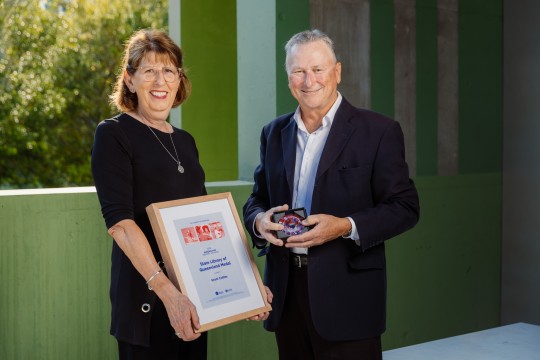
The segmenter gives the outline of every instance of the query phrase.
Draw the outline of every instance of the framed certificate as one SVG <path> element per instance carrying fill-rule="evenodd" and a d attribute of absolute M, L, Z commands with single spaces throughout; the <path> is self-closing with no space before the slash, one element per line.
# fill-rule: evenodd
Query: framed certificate
<path fill-rule="evenodd" d="M 200 332 L 205 331 L 253 316 L 271 310 L 271 306 L 266 300 L 266 293 L 247 241 L 246 237 L 230 192 L 217 194 L 151 204 L 146 208 L 169 278 L 184 295 L 188 296 L 197 309 L 201 325 Z"/>

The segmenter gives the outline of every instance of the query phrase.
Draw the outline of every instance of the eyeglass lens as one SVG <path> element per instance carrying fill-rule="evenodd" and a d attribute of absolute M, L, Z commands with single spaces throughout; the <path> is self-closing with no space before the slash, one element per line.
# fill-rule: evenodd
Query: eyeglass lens
<path fill-rule="evenodd" d="M 140 68 L 142 73 L 144 81 L 154 81 L 157 77 L 159 72 L 161 72 L 165 81 L 168 82 L 173 82 L 177 80 L 179 76 L 179 69 L 172 67 L 164 67 L 160 69 L 149 66 L 145 66 Z"/>

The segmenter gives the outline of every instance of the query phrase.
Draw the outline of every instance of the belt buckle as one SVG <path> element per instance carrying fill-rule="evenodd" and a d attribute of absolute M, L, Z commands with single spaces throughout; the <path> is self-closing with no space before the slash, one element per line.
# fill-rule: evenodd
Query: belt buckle
<path fill-rule="evenodd" d="M 302 268 L 302 262 L 301 255 L 294 254 L 293 256 L 294 260 L 294 266 L 300 268 Z"/>

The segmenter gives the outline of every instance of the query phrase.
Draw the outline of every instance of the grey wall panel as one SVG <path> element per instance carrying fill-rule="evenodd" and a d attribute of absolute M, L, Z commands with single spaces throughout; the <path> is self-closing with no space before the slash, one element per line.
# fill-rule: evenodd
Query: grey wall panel
<path fill-rule="evenodd" d="M 503 164 L 503 222 L 501 319 L 503 324 L 518 322 L 526 322 L 540 325 L 540 160 L 540 66 L 540 24 L 538 20 L 540 12 L 540 2 L 533 0 L 504 1 L 504 141 Z"/>
<path fill-rule="evenodd" d="M 404 133 L 406 157 L 408 163 L 411 176 L 416 176 L 416 19 L 415 0 L 394 0 L 395 9 L 394 13 L 395 19 L 395 60 L 394 64 L 395 72 L 395 92 L 394 96 L 395 110 L 395 120 L 401 124 Z"/>
<path fill-rule="evenodd" d="M 342 63 L 342 81 L 339 87 L 340 92 L 353 104 L 358 107 L 369 108 L 371 104 L 370 92 L 371 88 L 370 65 L 370 0 L 365 0 L 310 0 L 310 23 L 312 28 L 317 28 L 325 32 L 333 39 L 337 56 Z"/>
<path fill-rule="evenodd" d="M 459 136 L 458 71 L 458 0 L 438 0 L 438 60 L 437 64 L 438 68 L 438 171 L 439 175 L 457 175 L 459 172 L 459 156 L 458 158 Z"/>

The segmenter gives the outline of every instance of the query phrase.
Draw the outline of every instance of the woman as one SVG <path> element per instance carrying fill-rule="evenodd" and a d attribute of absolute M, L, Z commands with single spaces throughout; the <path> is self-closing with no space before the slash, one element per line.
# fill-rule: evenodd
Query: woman
<path fill-rule="evenodd" d="M 206 359 L 208 335 L 195 332 L 200 326 L 196 309 L 189 299 L 178 291 L 162 270 L 160 254 L 145 209 L 151 203 L 196 196 L 205 195 L 205 174 L 199 162 L 197 149 L 193 137 L 185 131 L 171 126 L 167 121 L 170 110 L 184 102 L 190 94 L 190 83 L 184 71 L 181 50 L 164 31 L 142 30 L 135 33 L 126 45 L 122 68 L 110 100 L 122 113 L 99 124 L 96 130 L 92 156 L 92 171 L 108 233 L 114 238 L 112 261 L 110 294 L 112 305 L 111 335 L 117 337 L 120 359 Z M 256 319 L 263 319 L 268 315 L 263 313 Z"/>

